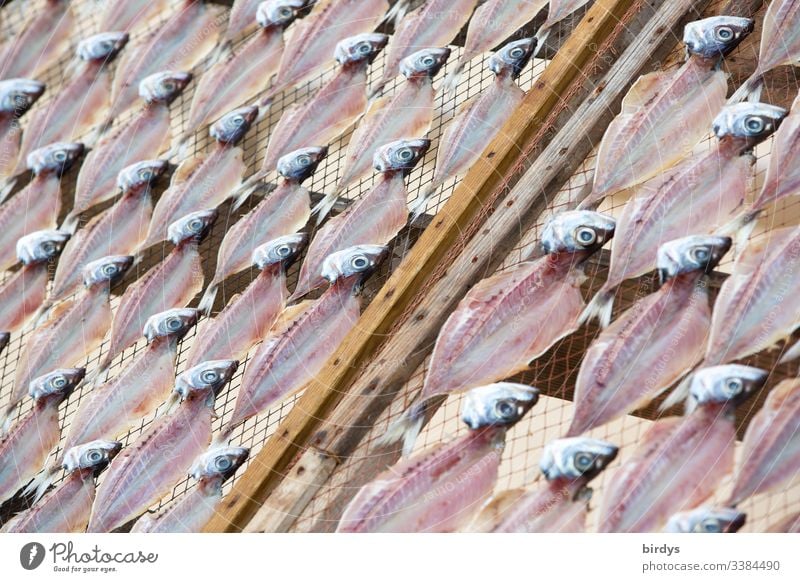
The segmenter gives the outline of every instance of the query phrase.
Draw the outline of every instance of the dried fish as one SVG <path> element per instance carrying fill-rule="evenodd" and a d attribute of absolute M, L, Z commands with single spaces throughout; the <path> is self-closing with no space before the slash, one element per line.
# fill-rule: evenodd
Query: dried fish
<path fill-rule="evenodd" d="M 88 532 L 110 532 L 137 517 L 166 494 L 188 471 L 192 462 L 211 442 L 214 397 L 231 378 L 237 368 L 237 362 L 229 360 L 206 362 L 181 374 L 176 380 L 175 391 L 182 401 L 172 413 L 156 419 L 144 433 L 113 460 L 97 494 L 88 528 Z"/>
<path fill-rule="evenodd" d="M 530 362 L 545 352 L 557 341 L 578 328 L 577 319 L 584 306 L 580 286 L 584 278 L 582 263 L 614 235 L 614 221 L 610 217 L 590 211 L 573 211 L 559 214 L 549 221 L 542 234 L 541 246 L 547 256 L 526 261 L 480 282 L 471 289 L 448 318 L 439 333 L 423 387 L 415 402 L 387 432 L 382 441 L 389 443 L 402 439 L 404 455 L 410 453 L 421 428 L 428 403 L 433 399 L 455 392 L 461 392 L 475 386 L 507 378 L 528 368 Z"/>
<path fill-rule="evenodd" d="M 83 380 L 85 371 L 83 368 L 58 369 L 35 379 L 30 383 L 29 394 L 34 400 L 34 407 L 13 426 L 11 432 L 0 440 L 0 503 L 10 498 L 33 477 L 48 455 L 58 444 L 60 433 L 58 419 L 58 407 Z"/>
<path fill-rule="evenodd" d="M 257 21 L 257 17 L 260 16 L 260 11 L 265 9 L 260 7 L 266 3 L 262 0 L 234 0 L 231 9 L 228 20 L 228 26 L 224 36 L 226 44 L 239 39 L 245 37 L 254 32 L 261 23 Z M 305 0 L 291 0 L 293 4 L 290 8 L 293 12 L 303 8 L 305 4 Z"/>
<path fill-rule="evenodd" d="M 587 208 L 599 204 L 605 197 L 640 184 L 658 175 L 688 155 L 705 134 L 712 121 L 724 105 L 727 88 L 726 74 L 718 66 L 722 57 L 738 45 L 753 30 L 753 20 L 728 16 L 715 16 L 690 23 L 685 27 L 683 40 L 689 55 L 688 60 L 676 71 L 651 73 L 639 78 L 623 100 L 621 113 L 611 122 L 600 144 L 592 191 L 581 203 L 581 207 Z"/>
<path fill-rule="evenodd" d="M 95 498 L 95 479 L 119 452 L 123 446 L 120 442 L 97 440 L 69 449 L 64 458 L 63 467 L 67 474 L 66 479 L 54 490 L 50 492 L 31 508 L 22 513 L 7 523 L 1 531 L 11 533 L 83 533 L 88 525 L 92 505 Z"/>
<path fill-rule="evenodd" d="M 0 80 L 0 153 L 0 182 L 8 178 L 17 165 L 22 133 L 19 121 L 44 93 L 45 85 L 37 81 L 25 79 Z"/>
<path fill-rule="evenodd" d="M 208 320 L 198 333 L 189 355 L 187 365 L 191 366 L 206 360 L 227 358 L 242 360 L 251 347 L 265 338 L 285 306 L 288 293 L 286 287 L 285 268 L 297 257 L 305 242 L 305 234 L 293 234 L 276 239 L 256 249 L 253 254 L 253 263 L 260 271 L 256 279 L 215 318 Z"/>
<path fill-rule="evenodd" d="M 197 487 L 188 493 L 184 497 L 160 514 L 145 514 L 133 526 L 131 533 L 199 533 L 216 513 L 222 498 L 222 486 L 247 459 L 249 452 L 248 448 L 227 446 L 210 450 L 198 458 L 190 471 L 190 475 L 197 481 Z"/>
<path fill-rule="evenodd" d="M 540 467 L 547 482 L 543 487 L 528 491 L 521 489 L 505 491 L 493 497 L 476 517 L 468 530 L 480 532 L 559 533 L 573 532 L 577 533 L 585 531 L 585 524 L 591 492 L 587 485 L 616 458 L 618 447 L 605 441 L 583 437 L 556 439 L 547 444 L 540 462 Z"/>
<path fill-rule="evenodd" d="M 257 107 L 243 107 L 230 112 L 213 125 L 209 134 L 217 142 L 211 153 L 188 160 L 181 165 L 173 176 L 170 187 L 163 194 L 156 205 L 147 238 L 140 248 L 144 249 L 167 238 L 169 225 L 187 214 L 209 208 L 213 208 L 225 201 L 239 185 L 246 170 L 243 160 L 243 151 L 237 145 L 250 128 L 258 112 Z"/>
<path fill-rule="evenodd" d="M 539 391 L 531 386 L 503 382 L 475 388 L 466 395 L 461 417 L 470 429 L 467 435 L 449 442 L 432 447 L 406 460 L 402 460 L 362 487 L 345 510 L 340 520 L 337 532 L 357 533 L 396 532 L 440 532 L 455 531 L 467 523 L 494 488 L 507 429 L 521 419 L 537 403 Z"/>
<path fill-rule="evenodd" d="M 755 160 L 749 152 L 752 148 L 774 132 L 787 112 L 781 108 L 761 103 L 726 106 L 712 124 L 718 141 L 715 147 L 706 153 L 686 159 L 664 174 L 641 186 L 624 209 L 617 226 L 617 235 L 612 246 L 611 264 L 607 280 L 590 303 L 581 318 L 582 322 L 597 317 L 604 328 L 610 322 L 615 289 L 626 279 L 643 275 L 654 268 L 659 246 L 666 241 L 685 236 L 716 232 L 730 222 L 736 210 L 743 205 L 748 182 Z"/>
<path fill-rule="evenodd" d="M 431 143 L 428 139 L 396 140 L 378 149 L 375 155 L 374 164 L 381 177 L 376 186 L 344 212 L 328 221 L 317 233 L 312 242 L 302 266 L 292 299 L 297 299 L 325 284 L 322 266 L 328 256 L 352 246 L 364 244 L 387 245 L 407 223 L 408 217 L 407 199 L 408 193 L 405 184 L 405 177 L 424 156 Z"/>
<path fill-rule="evenodd" d="M 373 103 L 351 137 L 343 164 L 342 175 L 334 192 L 327 194 L 325 198 L 314 210 L 320 221 L 328 214 L 342 192 L 369 172 L 378 148 L 391 142 L 415 136 L 423 136 L 428 132 L 433 118 L 435 92 L 432 86 L 432 80 L 441 69 L 449 57 L 450 48 L 430 48 L 413 54 L 402 62 L 401 71 L 407 80 L 394 95 L 381 98 Z"/>
<path fill-rule="evenodd" d="M 735 533 L 745 524 L 746 518 L 745 514 L 734 509 L 725 507 L 709 507 L 705 506 L 689 511 L 677 513 L 670 518 L 663 531 L 670 533 Z"/>
<path fill-rule="evenodd" d="M 714 268 L 729 249 L 732 241 L 727 237 L 694 235 L 667 242 L 659 248 L 657 262 L 662 284 L 657 291 L 639 300 L 617 320 L 592 342 L 582 362 L 576 383 L 574 396 L 575 408 L 568 435 L 575 436 L 607 423 L 645 405 L 692 369 L 702 359 L 711 319 L 707 279 L 703 276 Z"/>
<path fill-rule="evenodd" d="M 695 508 L 711 496 L 723 478 L 732 470 L 736 428 L 734 420 L 734 407 L 749 395 L 762 387 L 766 380 L 767 372 L 756 368 L 734 364 L 701 369 L 693 375 L 691 386 L 691 394 L 698 406 L 685 417 L 670 417 L 656 421 L 645 434 L 634 456 L 613 475 L 601 510 L 599 530 L 603 532 L 644 532 L 660 530 L 674 513 Z"/>
<path fill-rule="evenodd" d="M 149 23 L 158 15 L 165 13 L 169 8 L 170 0 L 125 0 L 108 3 L 102 14 L 98 30 L 113 30 L 131 33 L 140 30 Z"/>

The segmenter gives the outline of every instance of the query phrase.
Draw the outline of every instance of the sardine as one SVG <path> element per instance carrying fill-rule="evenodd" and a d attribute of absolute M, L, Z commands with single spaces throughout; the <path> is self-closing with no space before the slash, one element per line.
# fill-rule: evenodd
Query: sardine
<path fill-rule="evenodd" d="M 170 0 L 125 0 L 108 3 L 100 19 L 98 30 L 112 30 L 132 33 L 140 30 L 152 21 L 157 16 L 169 10 Z"/>
<path fill-rule="evenodd" d="M 692 376 L 691 394 L 697 405 L 687 416 L 664 418 L 653 423 L 643 437 L 637 451 L 612 477 L 604 498 L 599 521 L 599 532 L 642 532 L 659 531 L 674 513 L 695 508 L 711 496 L 722 480 L 733 468 L 733 457 L 736 432 L 734 409 L 737 404 L 764 385 L 768 374 L 764 370 L 734 364 L 701 369 Z"/>
<path fill-rule="evenodd" d="M 61 177 L 83 155 L 84 147 L 79 143 L 56 143 L 31 152 L 26 163 L 33 173 L 32 181 L 9 200 L 0 205 L 0 270 L 7 270 L 17 262 L 15 251 L 16 242 L 21 238 L 36 231 L 53 229 L 56 225 L 62 202 Z"/>
<path fill-rule="evenodd" d="M 558 439 L 547 444 L 540 462 L 540 468 L 547 482 L 544 486 L 531 490 L 509 490 L 496 495 L 481 511 L 468 529 L 475 532 L 564 533 L 585 531 L 585 523 L 591 491 L 587 485 L 616 458 L 618 447 L 605 441 L 583 437 Z"/>
<path fill-rule="evenodd" d="M 575 410 L 567 436 L 577 436 L 642 407 L 694 368 L 703 356 L 711 318 L 707 280 L 703 275 L 710 273 L 729 249 L 732 241 L 727 237 L 694 235 L 665 243 L 659 248 L 657 262 L 662 286 L 655 292 L 637 301 L 597 338 L 592 343 L 586 353 L 579 371 L 574 394 Z"/>
<path fill-rule="evenodd" d="M 192 78 L 190 74 L 181 72 L 162 72 L 145 78 L 140 85 L 140 94 L 144 103 L 139 113 L 129 122 L 101 141 L 87 156 L 78 177 L 74 205 L 69 215 L 65 220 L 65 227 L 74 229 L 80 214 L 96 205 L 111 199 L 116 195 L 115 184 L 119 173 L 125 168 L 135 163 L 156 158 L 170 145 L 170 104 L 183 90 Z"/>
<path fill-rule="evenodd" d="M 412 139 L 392 142 L 378 149 L 375 155 L 374 164 L 381 177 L 376 186 L 345 211 L 328 221 L 315 235 L 301 268 L 296 287 L 291 299 L 297 299 L 325 284 L 322 266 L 327 257 L 334 253 L 356 245 L 387 245 L 408 222 L 406 176 L 424 156 L 431 143 L 426 139 Z"/>
<path fill-rule="evenodd" d="M 64 458 L 63 467 L 67 474 L 66 479 L 57 488 L 46 495 L 32 507 L 8 522 L 1 531 L 11 533 L 83 533 L 88 525 L 92 505 L 96 494 L 95 479 L 122 448 L 122 443 L 114 441 L 93 441 L 68 450 Z"/>
<path fill-rule="evenodd" d="M 359 123 L 350 140 L 343 164 L 342 175 L 334 192 L 327 194 L 324 199 L 314 210 L 320 222 L 330 212 L 341 193 L 370 171 L 371 165 L 379 147 L 394 141 L 425 135 L 429 130 L 433 117 L 435 92 L 432 85 L 432 80 L 445 64 L 450 54 L 450 49 L 430 48 L 413 54 L 402 62 L 401 71 L 407 80 L 395 94 L 376 100 Z"/>
<path fill-rule="evenodd" d="M 712 121 L 724 105 L 727 92 L 727 76 L 717 65 L 722 57 L 735 48 L 753 29 L 753 20 L 744 18 L 725 16 L 716 16 L 689 23 L 685 28 L 683 40 L 689 55 L 688 60 L 676 71 L 651 73 L 639 78 L 623 100 L 621 113 L 611 122 L 602 140 L 598 151 L 592 191 L 581 203 L 581 207 L 588 208 L 599 204 L 605 197 L 640 184 L 658 175 L 688 155 L 705 134 Z"/>
<path fill-rule="evenodd" d="M 745 524 L 746 518 L 745 514 L 732 508 L 722 507 L 717 508 L 704 506 L 693 510 L 675 514 L 668 521 L 664 529 L 668 533 L 735 533 Z"/>
<path fill-rule="evenodd" d="M 217 217 L 217 210 L 206 210 L 192 213 L 174 222 L 169 229 L 169 241 L 176 246 L 162 261 L 150 269 L 138 280 L 127 288 L 121 299 L 115 315 L 108 344 L 108 350 L 99 364 L 95 377 L 100 377 L 108 368 L 113 359 L 137 340 L 147 320 L 153 315 L 167 310 L 186 306 L 202 289 L 204 279 L 198 245 Z"/>
<path fill-rule="evenodd" d="M 45 85 L 38 81 L 23 79 L 10 79 L 0 81 L 0 183 L 10 176 L 18 161 L 22 130 L 19 121 L 44 93 Z"/>
<path fill-rule="evenodd" d="M 545 227 L 540 244 L 546 256 L 522 262 L 475 285 L 460 302 L 441 328 L 435 344 L 422 390 L 413 404 L 381 439 L 387 444 L 403 439 L 403 454 L 409 454 L 421 429 L 428 403 L 431 399 L 509 377 L 528 368 L 530 362 L 544 353 L 556 342 L 578 328 L 577 319 L 584 306 L 580 286 L 585 277 L 582 265 L 586 259 L 603 246 L 614 234 L 614 219 L 591 211 L 572 211 L 556 215 Z"/>
<path fill-rule="evenodd" d="M 287 322 L 279 322 L 248 363 L 232 414 L 217 440 L 221 442 L 228 438 L 235 427 L 304 388 L 320 370 L 358 320 L 360 313 L 360 299 L 356 293 L 363 281 L 376 267 L 386 253 L 386 246 L 362 245 L 329 256 L 323 267 L 324 277 L 330 282 L 330 286 L 323 295 Z"/>
<path fill-rule="evenodd" d="M 216 207 L 227 199 L 239 185 L 246 170 L 243 158 L 243 150 L 237 145 L 247 132 L 257 116 L 258 111 L 257 107 L 244 107 L 230 112 L 213 125 L 209 134 L 217 142 L 210 154 L 185 161 L 174 174 L 170 186 L 162 195 L 155 207 L 147 237 L 140 249 L 144 249 L 167 238 L 169 225 L 190 213 Z"/>
<path fill-rule="evenodd" d="M 157 515 L 145 514 L 133 526 L 131 533 L 199 533 L 216 513 L 222 500 L 222 486 L 247 459 L 249 452 L 248 448 L 227 446 L 213 449 L 198 457 L 189 473 L 197 482 L 197 486 L 166 510 Z"/>
<path fill-rule="evenodd" d="M 156 419 L 144 433 L 113 460 L 97 493 L 88 528 L 88 532 L 110 532 L 142 514 L 145 510 L 168 493 L 188 471 L 193 461 L 211 442 L 214 397 L 231 378 L 237 368 L 237 361 L 224 360 L 206 362 L 181 374 L 176 380 L 174 392 L 183 400 L 172 413 Z"/>
<path fill-rule="evenodd" d="M 192 366 L 206 360 L 227 359 L 242 360 L 250 348 L 267 336 L 271 328 L 285 307 L 288 294 L 286 287 L 285 268 L 297 257 L 305 242 L 305 234 L 293 234 L 276 239 L 256 249 L 253 254 L 253 264 L 261 271 L 243 292 L 230 302 L 216 318 L 208 320 L 198 332 L 187 360 L 187 365 Z"/>
<path fill-rule="evenodd" d="M 53 371 L 32 381 L 28 392 L 34 400 L 34 407 L 13 426 L 11 432 L 0 440 L 0 503 L 10 498 L 35 475 L 50 452 L 57 446 L 60 434 L 58 418 L 58 407 L 82 381 L 85 373 L 84 368 L 66 368 Z"/>
<path fill-rule="evenodd" d="M 251 258 L 256 248 L 271 240 L 298 232 L 304 227 L 310 217 L 311 205 L 310 193 L 300 185 L 313 174 L 319 163 L 327 154 L 327 147 L 312 147 L 299 150 L 286 155 L 278 161 L 277 170 L 282 179 L 274 190 L 246 215 L 230 228 L 223 240 L 218 254 L 215 273 L 200 302 L 199 309 L 207 314 L 211 312 L 218 289 L 225 279 L 248 268 L 252 263 Z"/>
<path fill-rule="evenodd" d="M 742 460 L 736 476 L 734 488 L 728 503 L 734 507 L 751 496 L 771 491 L 790 481 L 800 473 L 800 380 L 795 378 L 783 381 L 771 390 L 763 406 L 750 422 L 744 438 Z"/>
<path fill-rule="evenodd" d="M 724 108 L 714 121 L 713 127 L 718 140 L 715 147 L 706 153 L 681 161 L 672 169 L 638 188 L 633 198 L 624 207 L 612 248 L 611 261 L 608 278 L 582 315 L 581 322 L 597 317 L 604 328 L 611 320 L 615 289 L 626 279 L 644 275 L 654 267 L 659 246 L 664 242 L 685 236 L 716 232 L 729 223 L 738 209 L 743 206 L 748 182 L 755 160 L 748 151 L 775 131 L 786 113 L 784 109 L 764 104 L 740 104 Z"/>
<path fill-rule="evenodd" d="M 470 430 L 466 435 L 428 449 L 408 459 L 402 460 L 362 487 L 349 504 L 340 520 L 337 531 L 352 533 L 403 532 L 442 532 L 455 531 L 466 524 L 493 490 L 496 480 L 507 429 L 521 419 L 537 403 L 539 391 L 529 386 L 504 382 L 475 388 L 466 395 L 461 417 Z"/>

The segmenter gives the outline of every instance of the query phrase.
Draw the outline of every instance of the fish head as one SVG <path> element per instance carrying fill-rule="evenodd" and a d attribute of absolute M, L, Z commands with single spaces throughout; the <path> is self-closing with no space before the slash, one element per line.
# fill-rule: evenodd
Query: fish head
<path fill-rule="evenodd" d="M 537 45 L 537 41 L 535 37 L 531 37 L 511 42 L 505 45 L 490 58 L 489 65 L 489 69 L 497 75 L 509 73 L 512 78 L 517 78 L 525 67 L 532 57 Z"/>
<path fill-rule="evenodd" d="M 678 275 L 698 271 L 707 273 L 713 270 L 732 245 L 732 241 L 730 237 L 707 235 L 692 235 L 664 243 L 658 248 L 657 255 L 657 268 L 662 284 Z"/>
<path fill-rule="evenodd" d="M 165 160 L 145 160 L 128 166 L 122 169 L 118 175 L 117 180 L 117 186 L 123 192 L 129 192 L 152 186 L 160 177 L 164 175 L 169 167 L 169 163 Z"/>
<path fill-rule="evenodd" d="M 362 281 L 371 274 L 384 258 L 388 249 L 383 245 L 357 245 L 344 250 L 333 253 L 324 259 L 321 274 L 331 285 L 338 280 L 353 277 L 359 277 Z"/>
<path fill-rule="evenodd" d="M 335 60 L 341 65 L 349 65 L 359 63 L 370 64 L 389 41 L 388 35 L 377 33 L 364 33 L 344 39 L 337 44 L 334 55 Z"/>
<path fill-rule="evenodd" d="M 670 533 L 736 533 L 745 523 L 747 515 L 730 507 L 700 507 L 693 510 L 677 513 L 672 516 L 665 527 L 664 531 Z"/>
<path fill-rule="evenodd" d="M 382 173 L 389 172 L 402 172 L 406 174 L 412 171 L 417 164 L 425 155 L 430 147 L 431 141 L 423 138 L 421 139 L 404 139 L 391 142 L 380 147 L 376 151 L 373 158 L 373 165 L 375 170 Z"/>
<path fill-rule="evenodd" d="M 540 462 L 540 468 L 546 479 L 551 480 L 563 478 L 568 479 L 584 478 L 587 482 L 594 478 L 610 464 L 616 457 L 619 450 L 617 446 L 602 440 L 585 437 L 575 437 L 557 439 L 547 444 Z"/>
<path fill-rule="evenodd" d="M 159 102 L 169 104 L 182 92 L 192 79 L 192 74 L 187 72 L 177 71 L 162 71 L 148 76 L 141 81 L 139 85 L 139 94 L 146 102 L 151 103 Z"/>
<path fill-rule="evenodd" d="M 259 4 L 256 13 L 256 19 L 259 26 L 265 29 L 274 27 L 285 28 L 289 26 L 297 17 L 300 10 L 304 8 L 306 0 L 268 0 Z"/>
<path fill-rule="evenodd" d="M 471 389 L 466 393 L 461 416 L 464 423 L 473 430 L 488 426 L 510 426 L 520 420 L 538 401 L 539 390 L 528 385 L 506 382 L 500 382 Z"/>
<path fill-rule="evenodd" d="M 249 449 L 244 447 L 230 446 L 221 446 L 210 450 L 199 456 L 195 461 L 190 470 L 190 475 L 196 480 L 215 478 L 219 479 L 223 482 L 232 477 L 241 465 L 245 462 L 249 455 Z"/>
<path fill-rule="evenodd" d="M 280 263 L 287 266 L 299 255 L 307 240 L 306 234 L 302 233 L 296 233 L 289 235 L 283 236 L 261 245 L 254 250 L 252 254 L 252 264 L 260 270 L 262 270 L 271 265 Z"/>
<path fill-rule="evenodd" d="M 79 470 L 92 470 L 93 475 L 97 475 L 104 470 L 111 461 L 122 449 L 122 443 L 117 441 L 103 440 L 96 440 L 70 448 L 66 453 L 61 466 L 69 473 Z"/>
<path fill-rule="evenodd" d="M 745 140 L 748 145 L 752 146 L 759 143 L 776 131 L 784 118 L 788 115 L 788 111 L 783 108 L 763 103 L 751 102 L 743 102 L 724 107 L 713 123 L 713 131 L 719 140 L 728 137 Z"/>
<path fill-rule="evenodd" d="M 592 211 L 584 210 L 574 210 L 560 213 L 551 218 L 544 227 L 541 238 L 541 245 L 544 251 L 549 254 L 564 252 L 572 253 L 581 251 L 594 252 L 602 246 L 613 237 L 615 229 L 615 220 L 609 216 Z"/>
<path fill-rule="evenodd" d="M 7 113 L 19 117 L 26 113 L 45 91 L 45 84 L 35 80 L 19 78 L 0 81 L 0 112 Z"/>
<path fill-rule="evenodd" d="M 412 54 L 402 60 L 400 64 L 400 73 L 408 79 L 426 77 L 433 79 L 446 63 L 451 53 L 450 49 L 446 47 L 434 47 L 423 49 Z"/>
<path fill-rule="evenodd" d="M 207 209 L 191 213 L 171 223 L 168 228 L 168 238 L 173 244 L 178 245 L 182 242 L 190 239 L 199 240 L 203 238 L 215 221 L 219 212 L 215 209 Z"/>
<path fill-rule="evenodd" d="M 77 54 L 80 59 L 89 62 L 111 60 L 124 48 L 129 39 L 129 34 L 124 32 L 103 32 L 94 35 L 81 41 L 78 45 L 77 50 Z"/>
<path fill-rule="evenodd" d="M 85 376 L 85 368 L 61 368 L 38 377 L 31 381 L 29 385 L 29 394 L 34 400 L 38 400 L 42 398 L 54 396 L 62 400 L 70 395 L 74 390 L 83 380 Z"/>
<path fill-rule="evenodd" d="M 71 168 L 74 164 L 83 154 L 85 149 L 83 143 L 60 142 L 56 142 L 30 152 L 26 158 L 27 166 L 35 175 L 50 173 L 61 176 Z"/>
<path fill-rule="evenodd" d="M 238 368 L 238 360 L 210 360 L 201 363 L 185 371 L 176 378 L 174 390 L 184 401 L 193 393 L 208 394 L 211 399 L 229 382 Z"/>
<path fill-rule="evenodd" d="M 67 232 L 56 230 L 44 230 L 37 231 L 22 237 L 16 242 L 16 252 L 19 260 L 26 265 L 45 262 L 55 257 L 60 254 L 71 235 Z"/>
<path fill-rule="evenodd" d="M 696 55 L 703 58 L 712 59 L 724 56 L 732 50 L 747 36 L 754 30 L 754 20 L 747 18 L 721 15 L 711 17 L 688 23 L 684 29 L 683 41 L 689 55 Z"/>
<path fill-rule="evenodd" d="M 133 265 L 134 257 L 129 255 L 112 255 L 98 259 L 87 264 L 82 270 L 84 286 L 88 288 L 100 283 L 108 282 L 112 282 L 121 278 L 128 269 Z"/>
<path fill-rule="evenodd" d="M 289 153 L 281 157 L 277 163 L 277 172 L 285 179 L 301 183 L 311 176 L 316 170 L 319 163 L 326 157 L 329 149 L 325 146 L 313 146 L 300 149 Z"/>
<path fill-rule="evenodd" d="M 189 329 L 196 324 L 198 317 L 198 310 L 191 308 L 173 308 L 154 315 L 148 318 L 143 329 L 143 334 L 149 343 L 158 337 L 166 337 L 173 336 L 179 338 L 186 334 Z"/>
<path fill-rule="evenodd" d="M 259 111 L 257 106 L 244 106 L 236 109 L 228 113 L 221 118 L 211 127 L 210 132 L 211 137 L 222 144 L 236 144 L 241 140 L 250 128 L 255 120 Z"/>
<path fill-rule="evenodd" d="M 736 403 L 744 400 L 751 394 L 764 386 L 768 376 L 768 372 L 759 368 L 737 364 L 728 364 L 703 368 L 695 372 L 692 377 L 690 387 L 690 399 L 699 405 L 710 404 Z"/>

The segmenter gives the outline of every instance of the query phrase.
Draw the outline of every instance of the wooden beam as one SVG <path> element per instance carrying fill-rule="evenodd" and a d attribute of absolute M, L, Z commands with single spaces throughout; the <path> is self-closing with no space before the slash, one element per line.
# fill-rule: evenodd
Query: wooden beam
<path fill-rule="evenodd" d="M 364 313 L 357 328 L 347 336 L 335 355 L 311 384 L 235 485 L 206 531 L 219 532 L 242 531 L 270 493 L 284 478 L 291 463 L 304 449 L 312 433 L 342 398 L 363 367 L 379 349 L 397 322 L 404 317 L 433 277 L 441 275 L 440 267 L 462 248 L 472 228 L 482 220 L 484 208 L 493 202 L 520 155 L 538 134 L 574 82 L 583 77 L 585 67 L 596 54 L 598 48 L 615 30 L 634 0 L 597 0 L 528 93 L 523 103 L 465 178 Z M 674 2 L 685 10 L 689 0 Z"/>

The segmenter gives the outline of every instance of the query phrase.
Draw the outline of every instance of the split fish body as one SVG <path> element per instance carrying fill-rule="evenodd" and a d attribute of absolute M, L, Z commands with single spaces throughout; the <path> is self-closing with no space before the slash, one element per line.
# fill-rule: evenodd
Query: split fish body
<path fill-rule="evenodd" d="M 20 120 L 45 92 L 45 84 L 37 81 L 17 78 L 0 81 L 0 180 L 4 180 L 10 176 L 16 167 L 18 162 L 22 132 Z"/>

